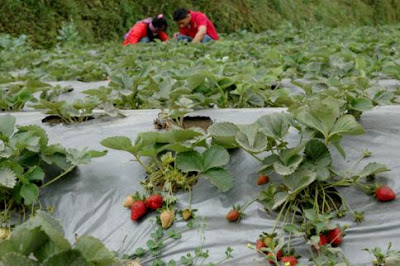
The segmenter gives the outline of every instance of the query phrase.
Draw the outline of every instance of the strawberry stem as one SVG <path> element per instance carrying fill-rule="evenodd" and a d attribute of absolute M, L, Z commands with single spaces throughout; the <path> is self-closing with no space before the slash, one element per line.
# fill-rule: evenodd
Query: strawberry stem
<path fill-rule="evenodd" d="M 48 182 L 40 186 L 39 188 L 43 188 L 48 186 L 49 185 L 53 183 L 65 175 L 73 170 L 76 166 L 77 165 L 73 165 L 70 167 L 64 172 L 59 175 Z"/>

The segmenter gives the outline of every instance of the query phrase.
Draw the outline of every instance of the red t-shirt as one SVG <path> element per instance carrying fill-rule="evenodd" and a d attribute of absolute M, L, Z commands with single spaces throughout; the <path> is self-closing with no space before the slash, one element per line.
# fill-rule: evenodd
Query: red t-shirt
<path fill-rule="evenodd" d="M 219 37 L 215 28 L 212 22 L 207 18 L 205 14 L 201 12 L 189 11 L 191 15 L 191 19 L 190 24 L 186 27 L 182 28 L 181 26 L 180 30 L 180 34 L 186 35 L 192 38 L 194 38 L 196 34 L 198 31 L 198 27 L 201 26 L 206 26 L 207 30 L 206 34 L 207 34 L 213 39 L 218 41 Z"/>
<path fill-rule="evenodd" d="M 128 44 L 135 44 L 139 42 L 143 37 L 147 37 L 147 28 L 148 24 L 144 23 L 136 23 L 132 28 L 128 36 L 123 43 L 123 47 L 124 46 Z M 161 41 L 165 41 L 168 40 L 168 36 L 165 32 L 161 31 L 162 32 L 158 33 L 159 37 Z"/>

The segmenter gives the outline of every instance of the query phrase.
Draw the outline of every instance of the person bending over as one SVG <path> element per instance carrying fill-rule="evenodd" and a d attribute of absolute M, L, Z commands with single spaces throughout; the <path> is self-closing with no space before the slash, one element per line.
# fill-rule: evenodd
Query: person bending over
<path fill-rule="evenodd" d="M 148 43 L 154 41 L 156 38 L 164 42 L 168 40 L 168 36 L 165 31 L 167 30 L 168 25 L 166 20 L 163 14 L 160 14 L 153 18 L 147 18 L 137 22 L 131 29 L 129 32 L 124 35 L 124 39 L 123 46 L 125 46 L 129 44 L 133 45 L 139 43 L 137 42 Z"/>
<path fill-rule="evenodd" d="M 218 34 L 213 24 L 207 17 L 204 13 L 200 12 L 191 11 L 184 8 L 180 8 L 175 10 L 173 14 L 173 18 L 179 27 L 181 32 L 174 34 L 174 39 L 182 41 L 197 43 L 201 42 L 204 43 L 208 42 L 212 40 L 218 40 L 219 38 Z"/>

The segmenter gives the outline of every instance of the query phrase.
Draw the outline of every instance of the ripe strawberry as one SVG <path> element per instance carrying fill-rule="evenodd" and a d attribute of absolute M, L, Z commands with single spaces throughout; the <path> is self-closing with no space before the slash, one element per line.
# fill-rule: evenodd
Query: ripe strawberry
<path fill-rule="evenodd" d="M 327 236 L 323 235 L 325 234 L 320 234 L 319 248 L 320 247 L 321 247 L 327 244 L 328 243 L 328 239 Z"/>
<path fill-rule="evenodd" d="M 124 199 L 123 207 L 130 208 L 131 208 L 132 204 L 134 203 L 134 199 L 133 199 L 132 195 L 128 195 L 130 196 L 126 197 L 125 201 Z"/>
<path fill-rule="evenodd" d="M 375 193 L 376 194 L 376 198 L 380 201 L 390 201 L 395 199 L 396 197 L 395 193 L 393 191 L 390 187 L 384 185 L 379 187 L 378 187 Z"/>
<path fill-rule="evenodd" d="M 320 247 L 321 247 L 327 244 L 328 243 L 328 239 L 327 236 L 321 233 L 320 236 L 320 240 L 318 244 L 317 245 L 313 245 L 312 248 L 314 251 L 318 251 Z"/>
<path fill-rule="evenodd" d="M 281 258 L 281 262 L 285 263 L 283 264 L 287 263 L 290 263 L 290 266 L 295 266 L 298 262 L 297 258 L 293 256 L 285 256 Z"/>
<path fill-rule="evenodd" d="M 131 219 L 134 221 L 138 220 L 141 217 L 145 214 L 146 214 L 146 206 L 143 200 L 138 200 L 134 202 L 131 207 Z"/>
<path fill-rule="evenodd" d="M 162 195 L 156 194 L 152 194 L 154 195 L 150 195 L 145 201 L 145 203 L 146 207 L 154 210 L 162 207 L 163 203 L 163 199 Z"/>
<path fill-rule="evenodd" d="M 259 239 L 257 239 L 256 244 L 256 249 L 260 251 L 261 251 L 261 248 L 267 247 L 263 241 Z"/>
<path fill-rule="evenodd" d="M 336 228 L 329 231 L 328 234 L 328 242 L 332 244 L 333 245 L 340 245 L 342 243 L 342 239 L 343 237 L 342 232 L 340 228 L 336 227 Z"/>
<path fill-rule="evenodd" d="M 276 262 L 273 259 L 274 256 L 272 252 L 268 252 L 267 257 L 269 258 L 268 262 L 271 264 L 273 264 Z M 275 256 L 278 261 L 280 261 L 283 255 L 281 250 L 279 250 L 276 254 Z"/>
<path fill-rule="evenodd" d="M 231 222 L 238 221 L 240 217 L 240 214 L 238 210 L 234 209 L 230 210 L 226 216 L 226 219 Z"/>
<path fill-rule="evenodd" d="M 161 225 L 162 223 L 162 228 L 165 229 L 169 228 L 172 224 L 174 220 L 175 216 L 175 212 L 170 210 L 164 210 L 160 215 Z"/>
<path fill-rule="evenodd" d="M 257 185 L 263 185 L 267 183 L 268 183 L 269 179 L 268 176 L 267 176 L 263 174 L 262 174 L 258 177 L 257 181 Z"/>

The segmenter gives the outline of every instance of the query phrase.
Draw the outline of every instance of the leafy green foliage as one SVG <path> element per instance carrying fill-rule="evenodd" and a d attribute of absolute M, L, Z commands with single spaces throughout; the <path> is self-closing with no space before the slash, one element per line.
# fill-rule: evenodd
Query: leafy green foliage
<path fill-rule="evenodd" d="M 48 145 L 48 138 L 46 133 L 43 129 L 35 125 L 21 126 L 15 128 L 16 119 L 10 115 L 2 115 L 0 119 L 0 188 L 1 194 L 0 198 L 4 204 L 0 206 L 1 210 L 7 210 L 8 215 L 4 219 L 8 219 L 12 212 L 23 210 L 25 206 L 35 206 L 38 200 L 41 188 L 45 187 L 56 181 L 74 169 L 77 165 L 89 163 L 92 157 L 97 157 L 104 156 L 105 152 L 82 150 L 71 149 L 67 150 L 58 144 Z M 46 176 L 45 171 L 51 164 L 60 170 L 59 175 L 53 178 Z M 45 178 L 50 179 L 45 183 Z"/>
<path fill-rule="evenodd" d="M 205 141 L 206 137 L 204 133 L 200 131 L 191 129 L 177 129 L 164 132 L 151 132 L 139 133 L 133 145 L 129 138 L 121 136 L 110 137 L 102 140 L 101 144 L 106 147 L 113 149 L 126 151 L 132 154 L 149 175 L 147 179 L 142 182 L 147 190 L 152 190 L 161 185 L 165 190 L 188 189 L 196 181 L 198 177 L 202 177 L 208 180 L 223 192 L 228 191 L 233 185 L 233 180 L 230 174 L 223 168 L 229 161 L 229 153 L 222 147 L 213 145 L 208 147 Z M 145 165 L 140 158 L 143 156 L 151 157 L 149 164 Z M 196 147 L 206 148 L 202 154 L 195 150 Z"/>
<path fill-rule="evenodd" d="M 64 238 L 64 233 L 59 222 L 46 212 L 38 211 L 35 216 L 24 223 L 16 227 L 12 233 L 10 239 L 0 242 L 0 264 L 11 265 L 8 263 L 24 263 L 16 265 L 38 265 L 41 263 L 48 266 L 53 265 L 82 265 L 92 263 L 98 265 L 122 265 L 113 252 L 108 251 L 104 245 L 97 239 L 89 236 L 83 236 L 78 239 L 75 247 L 71 247 L 70 243 Z"/>

